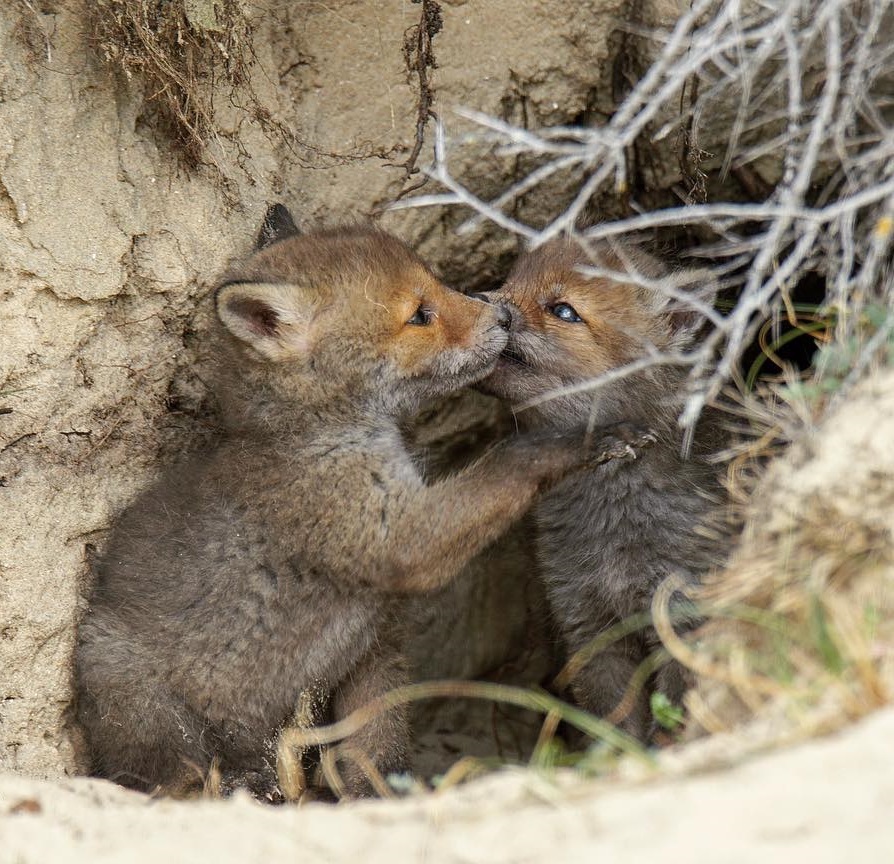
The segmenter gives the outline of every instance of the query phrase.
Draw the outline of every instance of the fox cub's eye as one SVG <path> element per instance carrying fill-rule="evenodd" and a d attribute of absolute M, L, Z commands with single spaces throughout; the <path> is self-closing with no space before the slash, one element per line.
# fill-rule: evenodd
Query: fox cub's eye
<path fill-rule="evenodd" d="M 572 306 L 566 303 L 558 303 L 550 307 L 550 311 L 554 316 L 567 323 L 577 323 L 583 320 Z"/>
<path fill-rule="evenodd" d="M 423 326 L 430 324 L 433 319 L 433 313 L 422 305 L 420 305 L 414 314 L 407 322 L 408 325 Z"/>

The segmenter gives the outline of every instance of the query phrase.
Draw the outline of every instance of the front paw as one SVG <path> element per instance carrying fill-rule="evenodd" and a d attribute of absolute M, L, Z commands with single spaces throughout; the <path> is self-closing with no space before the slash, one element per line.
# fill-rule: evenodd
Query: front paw
<path fill-rule="evenodd" d="M 599 465 L 612 460 L 619 459 L 635 460 L 639 451 L 649 447 L 657 442 L 657 435 L 649 429 L 629 423 L 621 422 L 594 430 L 590 437 L 589 448 L 591 452 L 588 461 L 594 465 Z"/>
<path fill-rule="evenodd" d="M 269 772 L 249 770 L 236 770 L 232 771 L 223 771 L 218 784 L 217 794 L 226 798 L 232 796 L 236 790 L 242 789 L 248 792 L 253 798 L 262 803 L 275 804 L 283 804 L 286 799 L 274 777 Z"/>

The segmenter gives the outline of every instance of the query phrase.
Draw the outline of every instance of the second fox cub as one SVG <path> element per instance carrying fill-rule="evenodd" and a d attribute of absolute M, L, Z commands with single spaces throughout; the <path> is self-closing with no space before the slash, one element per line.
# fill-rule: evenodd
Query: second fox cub
<path fill-rule="evenodd" d="M 534 496 L 577 470 L 625 453 L 626 441 L 604 434 L 586 454 L 552 441 L 516 440 L 496 449 L 463 473 L 426 486 L 400 437 L 399 424 L 425 402 L 477 381 L 492 371 L 507 341 L 508 311 L 449 290 L 398 239 L 369 227 L 348 227 L 299 236 L 287 211 L 277 206 L 269 211 L 258 250 L 229 273 L 215 294 L 220 340 L 218 388 L 227 434 L 215 450 L 170 472 L 123 513 L 112 532 L 80 632 L 77 653 L 78 715 L 86 729 L 97 772 L 134 788 L 176 790 L 200 781 L 216 761 L 227 782 L 274 789 L 272 745 L 306 689 L 326 693 L 335 720 L 406 680 L 393 625 L 396 595 L 439 588 L 528 509 Z M 396 709 L 365 725 L 348 743 L 364 752 L 382 774 L 404 769 L 408 734 L 405 713 Z M 361 795 L 369 789 L 363 770 L 351 762 L 343 772 L 348 792 Z"/>
<path fill-rule="evenodd" d="M 569 655 L 576 654 L 612 625 L 648 610 L 656 587 L 672 571 L 695 576 L 712 562 L 712 547 L 698 530 L 718 489 L 716 473 L 705 458 L 719 443 L 710 425 L 700 431 L 690 458 L 681 458 L 682 435 L 676 424 L 684 373 L 674 367 L 660 365 L 595 389 L 563 395 L 517 413 L 518 422 L 526 430 L 553 430 L 582 439 L 589 423 L 606 424 L 624 418 L 657 430 L 658 444 L 643 459 L 611 464 L 598 473 L 579 473 L 563 481 L 536 505 L 538 557 L 552 607 Z M 603 246 L 596 258 L 601 268 L 621 276 L 588 276 L 580 270 L 595 263 L 574 241 L 553 241 L 519 259 L 502 290 L 491 299 L 507 304 L 512 316 L 509 344 L 498 366 L 482 388 L 517 404 L 590 379 L 644 357 L 649 346 L 666 351 L 683 349 L 693 340 L 702 322 L 701 316 L 673 307 L 673 301 L 648 280 L 663 279 L 679 288 L 695 274 L 671 277 L 654 260 L 629 248 L 616 253 Z M 572 694 L 586 709 L 614 720 L 640 739 L 650 735 L 648 690 L 656 688 L 677 701 L 685 688 L 682 672 L 674 663 L 660 670 L 629 710 L 619 704 L 638 666 L 658 645 L 654 630 L 648 628 L 605 649 L 579 668 L 571 683 Z"/>

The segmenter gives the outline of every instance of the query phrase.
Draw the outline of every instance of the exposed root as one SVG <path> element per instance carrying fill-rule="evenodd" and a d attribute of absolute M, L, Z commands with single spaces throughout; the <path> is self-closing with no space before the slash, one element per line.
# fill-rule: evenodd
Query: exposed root
<path fill-rule="evenodd" d="M 304 141 L 263 103 L 252 86 L 251 75 L 256 62 L 253 46 L 253 26 L 245 0 L 168 0 L 162 3 L 151 0 L 99 0 L 88 6 L 90 28 L 97 51 L 130 80 L 138 77 L 143 85 L 147 120 L 173 145 L 173 149 L 187 168 L 194 169 L 203 165 L 214 171 L 227 196 L 231 185 L 225 165 L 230 161 L 244 168 L 250 156 L 240 138 L 239 128 L 225 131 L 217 119 L 216 102 L 223 98 L 236 108 L 272 140 L 283 143 L 305 168 L 327 167 L 369 157 L 365 152 L 338 153 L 327 151 Z"/>
<path fill-rule="evenodd" d="M 443 26 L 442 12 L 439 4 L 433 0 L 412 0 L 413 3 L 421 4 L 422 9 L 419 23 L 408 30 L 404 37 L 403 53 L 408 73 L 417 77 L 418 83 L 418 94 L 414 145 L 407 159 L 396 167 L 404 168 L 406 180 L 418 173 L 417 161 L 424 144 L 425 130 L 430 120 L 437 119 L 432 109 L 434 94 L 429 76 L 429 72 L 437 67 L 432 45 L 434 37 L 440 32 Z M 426 175 L 420 182 L 404 189 L 398 194 L 397 199 L 422 187 L 429 180 Z"/>
<path fill-rule="evenodd" d="M 147 104 L 154 112 L 157 128 L 171 140 L 177 152 L 188 166 L 195 167 L 205 161 L 208 144 L 224 136 L 214 118 L 214 86 L 224 84 L 232 97 L 249 86 L 249 69 L 252 63 L 251 28 L 242 0 L 171 0 L 162 4 L 151 0 L 98 0 L 89 6 L 91 27 L 97 48 L 108 62 L 119 68 L 128 79 L 138 74 L 144 82 Z"/>

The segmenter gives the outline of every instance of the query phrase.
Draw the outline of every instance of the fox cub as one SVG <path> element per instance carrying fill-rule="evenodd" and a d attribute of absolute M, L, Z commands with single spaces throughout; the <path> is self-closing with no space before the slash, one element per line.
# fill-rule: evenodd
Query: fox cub
<path fill-rule="evenodd" d="M 656 429 L 658 442 L 645 458 L 611 464 L 597 473 L 584 471 L 564 480 L 536 504 L 537 553 L 553 614 L 570 656 L 582 650 L 610 626 L 648 610 L 657 585 L 672 571 L 695 577 L 713 561 L 713 547 L 699 531 L 699 523 L 710 513 L 719 490 L 716 472 L 705 458 L 721 444 L 711 422 L 700 429 L 690 458 L 682 458 L 682 434 L 676 424 L 685 373 L 672 366 L 654 366 L 592 390 L 580 389 L 517 412 L 522 430 L 552 430 L 582 440 L 590 423 L 605 424 L 624 418 Z M 676 306 L 654 281 L 661 280 L 681 290 L 699 274 L 667 275 L 655 260 L 633 249 L 600 247 L 594 260 L 572 240 L 556 240 L 522 256 L 493 300 L 507 305 L 511 315 L 508 347 L 482 388 L 517 405 L 571 385 L 577 385 L 646 356 L 647 349 L 681 350 L 693 341 L 704 318 Z M 652 735 L 648 693 L 657 689 L 676 702 L 686 687 L 682 670 L 673 663 L 659 670 L 631 706 L 620 704 L 637 666 L 659 645 L 654 629 L 647 628 L 597 653 L 586 663 L 582 652 L 570 685 L 573 697 L 591 712 L 608 717 L 642 740 Z M 588 275 L 580 269 L 595 266 L 614 275 Z"/>
<path fill-rule="evenodd" d="M 256 252 L 227 275 L 214 295 L 220 334 L 218 384 L 225 434 L 216 449 L 173 470 L 136 500 L 114 525 L 80 631 L 76 659 L 80 720 L 85 728 L 97 773 L 141 790 L 185 791 L 217 764 L 225 782 L 275 794 L 272 748 L 279 730 L 294 714 L 302 691 L 325 692 L 333 721 L 406 680 L 394 616 L 399 594 L 436 590 L 530 507 L 533 497 L 581 467 L 592 467 L 645 442 L 631 433 L 605 434 L 583 455 L 556 441 L 518 440 L 501 445 L 463 472 L 426 486 L 400 436 L 399 425 L 426 401 L 469 385 L 492 372 L 507 342 L 508 310 L 449 290 L 396 237 L 356 225 L 300 236 L 288 211 L 278 205 L 269 211 Z M 347 742 L 365 752 L 381 773 L 404 770 L 409 731 L 404 711 L 396 708 L 368 724 Z M 348 793 L 365 795 L 371 787 L 357 764 L 343 766 Z"/>

